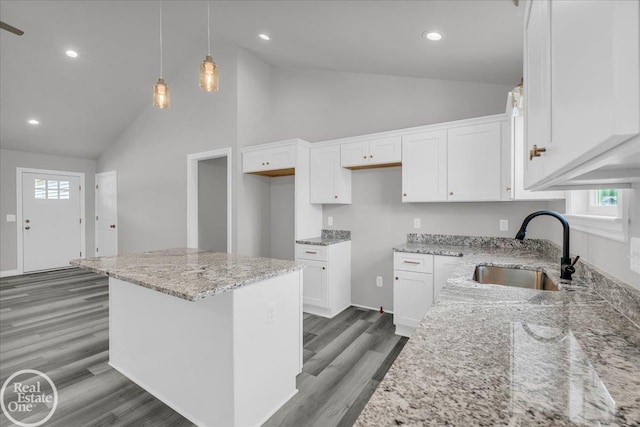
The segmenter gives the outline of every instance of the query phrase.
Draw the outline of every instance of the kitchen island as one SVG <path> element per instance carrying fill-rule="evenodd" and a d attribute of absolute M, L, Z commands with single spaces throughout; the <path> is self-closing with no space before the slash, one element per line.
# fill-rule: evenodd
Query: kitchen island
<path fill-rule="evenodd" d="M 395 251 L 458 256 L 462 255 L 461 262 L 380 384 L 356 422 L 356 426 L 371 427 L 399 425 L 510 426 L 557 426 L 596 425 L 639 426 L 640 420 L 640 293 L 580 261 L 573 282 L 562 281 L 559 276 L 560 250 L 548 241 L 526 239 L 523 243 L 513 239 L 431 235 L 410 236 L 409 243 L 396 247 Z M 542 269 L 561 289 L 555 292 L 479 283 L 472 279 L 477 264 Z"/>
<path fill-rule="evenodd" d="M 181 248 L 175 249 L 71 261 L 73 265 L 109 276 L 109 364 L 195 424 L 202 426 L 252 426 L 261 424 L 297 392 L 296 379 L 302 368 L 302 312 L 301 307 L 302 265 L 289 261 Z"/>

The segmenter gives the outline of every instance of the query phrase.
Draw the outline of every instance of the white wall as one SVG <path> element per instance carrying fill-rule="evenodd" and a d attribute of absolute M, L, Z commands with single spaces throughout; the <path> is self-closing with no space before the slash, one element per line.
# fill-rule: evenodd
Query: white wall
<path fill-rule="evenodd" d="M 351 230 L 352 244 L 352 303 L 377 308 L 381 306 L 392 311 L 393 301 L 393 261 L 392 248 L 406 241 L 406 234 L 416 232 L 421 233 L 511 237 L 515 235 L 524 217 L 533 211 L 548 208 L 549 202 L 441 203 L 401 203 L 401 167 L 353 171 L 352 176 L 352 205 L 325 205 L 323 222 L 326 228 Z M 548 224 L 545 218 L 528 227 L 528 237 L 536 237 Z M 508 219 L 509 231 L 499 231 L 499 219 Z M 413 218 L 421 218 L 421 229 L 413 229 Z M 383 288 L 376 287 L 376 276 L 383 276 Z M 327 225 L 327 216 L 332 216 L 334 221 L 333 228 Z"/>
<path fill-rule="evenodd" d="M 131 125 L 109 147 L 98 160 L 98 169 L 102 171 L 117 170 L 118 176 L 119 254 L 166 248 L 186 246 L 186 158 L 188 154 L 228 147 L 237 147 L 237 49 L 233 47 L 220 47 L 215 50 L 215 59 L 220 68 L 220 90 L 215 93 L 203 93 L 198 86 L 198 65 L 202 59 L 200 54 L 190 56 L 185 65 L 177 74 L 164 76 L 171 90 L 171 107 L 167 110 L 156 109 L 151 104 L 151 89 L 149 95 L 149 104 L 139 116 L 132 119 Z M 238 158 L 236 149 L 232 154 Z"/>
<path fill-rule="evenodd" d="M 484 84 L 368 74 L 363 74 L 292 68 L 274 68 L 272 73 L 273 97 L 271 104 L 273 124 L 272 141 L 297 137 L 313 142 L 350 136 L 474 117 L 504 112 L 507 92 L 519 82 L 508 85 Z"/>
<path fill-rule="evenodd" d="M 198 161 L 198 248 L 220 252 L 227 252 L 227 157 L 222 157 Z"/>
<path fill-rule="evenodd" d="M 16 197 L 16 168 L 20 167 L 85 173 L 85 223 L 86 249 L 87 253 L 93 253 L 94 243 L 94 228 L 95 206 L 93 189 L 95 185 L 96 162 L 91 160 L 39 154 L 12 150 L 0 149 L 0 233 L 1 237 L 0 254 L 0 271 L 9 271 L 17 269 L 17 227 L 15 222 L 6 222 L 6 214 L 17 214 Z"/>

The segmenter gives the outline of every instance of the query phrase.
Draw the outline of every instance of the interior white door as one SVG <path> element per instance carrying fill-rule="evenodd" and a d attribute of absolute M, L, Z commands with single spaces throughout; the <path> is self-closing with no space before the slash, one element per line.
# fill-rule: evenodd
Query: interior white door
<path fill-rule="evenodd" d="M 22 177 L 22 230 L 23 252 L 23 273 L 66 267 L 69 267 L 69 260 L 82 257 L 81 229 L 84 225 L 81 220 L 81 205 L 80 178 L 76 176 L 59 175 L 39 173 L 23 172 Z"/>
<path fill-rule="evenodd" d="M 95 256 L 108 256 L 117 255 L 117 177 L 116 172 L 107 172 L 105 173 L 96 174 L 96 188 L 95 192 L 96 208 L 96 241 Z"/>

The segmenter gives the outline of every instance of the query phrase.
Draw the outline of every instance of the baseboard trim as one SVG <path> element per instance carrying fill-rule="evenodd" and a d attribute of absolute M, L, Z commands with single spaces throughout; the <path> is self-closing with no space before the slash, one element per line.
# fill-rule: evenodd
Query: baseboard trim
<path fill-rule="evenodd" d="M 15 276 L 20 275 L 20 274 L 19 270 L 15 269 L 16 270 L 6 270 L 0 271 L 0 278 L 7 277 Z"/>
<path fill-rule="evenodd" d="M 352 303 L 351 302 L 351 306 L 354 306 L 360 308 L 372 310 L 377 311 L 381 310 L 378 308 Z M 393 314 L 393 311 L 384 309 L 386 310 L 383 311 L 386 313 Z"/>

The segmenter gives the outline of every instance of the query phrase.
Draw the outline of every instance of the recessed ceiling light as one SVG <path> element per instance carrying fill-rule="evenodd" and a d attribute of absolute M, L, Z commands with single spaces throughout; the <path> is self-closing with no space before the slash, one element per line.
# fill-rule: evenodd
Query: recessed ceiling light
<path fill-rule="evenodd" d="M 72 58 L 76 58 L 78 57 L 78 53 L 76 51 L 72 50 L 68 50 L 65 52 L 68 57 Z"/>
<path fill-rule="evenodd" d="M 270 40 L 270 38 L 267 34 L 261 33 L 260 35 L 259 33 L 259 38 L 263 40 L 268 41 Z"/>
<path fill-rule="evenodd" d="M 37 125 L 41 123 L 38 120 L 34 119 L 30 119 L 29 118 L 28 123 L 32 125 Z"/>
<path fill-rule="evenodd" d="M 426 31 L 422 33 L 423 38 L 427 39 L 431 41 L 439 41 L 443 39 L 444 38 L 444 34 L 440 32 L 436 31 Z"/>

